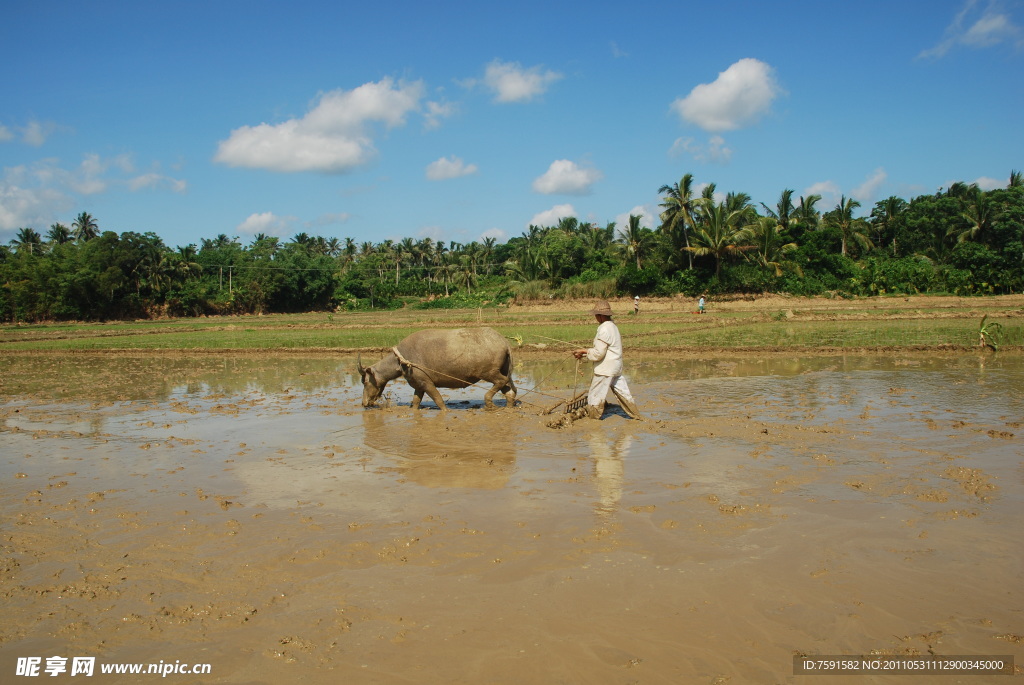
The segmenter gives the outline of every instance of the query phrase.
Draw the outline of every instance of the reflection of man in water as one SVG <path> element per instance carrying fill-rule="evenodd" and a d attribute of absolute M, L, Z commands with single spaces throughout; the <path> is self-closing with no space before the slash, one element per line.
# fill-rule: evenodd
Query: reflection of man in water
<path fill-rule="evenodd" d="M 617 509 L 622 496 L 622 492 L 624 481 L 624 458 L 628 455 L 633 437 L 628 435 L 622 437 L 613 444 L 609 443 L 604 435 L 600 433 L 591 433 L 589 440 L 592 455 L 594 459 L 594 476 L 595 484 L 599 498 L 598 513 L 604 515 L 613 514 Z"/>
<path fill-rule="evenodd" d="M 577 349 L 572 354 L 578 359 L 585 357 L 595 362 L 594 375 L 588 395 L 588 417 L 600 420 L 603 413 L 608 391 L 612 390 L 626 412 L 635 418 L 639 417 L 634 401 L 625 378 L 622 374 L 623 365 L 622 361 L 623 353 L 621 334 L 612 319 L 612 312 L 608 301 L 599 301 L 591 311 L 599 325 L 592 347 L 588 349 Z"/>

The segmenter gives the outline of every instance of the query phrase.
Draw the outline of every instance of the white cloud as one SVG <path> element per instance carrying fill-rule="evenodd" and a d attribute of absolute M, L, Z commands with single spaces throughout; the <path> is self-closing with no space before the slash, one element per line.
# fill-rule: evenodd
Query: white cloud
<path fill-rule="evenodd" d="M 720 73 L 715 81 L 709 84 L 699 84 L 684 98 L 677 98 L 670 107 L 684 120 L 712 132 L 734 130 L 754 123 L 769 110 L 774 99 L 782 92 L 774 77 L 774 70 L 768 64 L 752 58 L 743 58 L 732 65 L 725 71 Z"/>
<path fill-rule="evenodd" d="M 636 215 L 641 217 L 640 226 L 654 230 L 655 225 L 654 221 L 659 215 L 658 211 L 651 207 L 638 205 L 627 212 L 617 215 L 614 220 L 616 224 L 616 232 L 624 231 L 629 226 L 629 215 Z"/>
<path fill-rule="evenodd" d="M 603 178 L 603 174 L 595 169 L 579 167 L 575 162 L 563 159 L 552 162 L 548 170 L 534 181 L 532 185 L 534 191 L 544 194 L 558 194 L 585 195 L 590 193 L 592 185 Z"/>
<path fill-rule="evenodd" d="M 466 165 L 462 159 L 453 156 L 450 158 L 441 158 L 428 165 L 426 169 L 426 178 L 430 180 L 445 180 L 478 173 L 478 167 L 474 164 Z"/>
<path fill-rule="evenodd" d="M 236 232 L 241 235 L 254 235 L 262 233 L 272 236 L 282 236 L 289 235 L 296 218 L 291 216 L 278 216 L 270 212 L 252 214 L 236 227 Z"/>
<path fill-rule="evenodd" d="M 865 206 L 873 202 L 879 189 L 888 177 L 883 168 L 879 167 L 860 185 L 850 191 L 850 196 L 859 201 Z"/>
<path fill-rule="evenodd" d="M 1002 180 L 989 177 L 980 177 L 973 182 L 982 190 L 988 191 L 1007 187 L 1008 183 L 1008 179 L 1002 179 Z"/>
<path fill-rule="evenodd" d="M 364 165 L 372 159 L 376 152 L 370 133 L 371 123 L 380 123 L 390 128 L 403 125 L 408 114 L 419 109 L 424 88 L 421 82 L 395 84 L 389 77 L 377 82 L 367 83 L 350 91 L 337 90 L 322 95 L 317 103 L 305 116 L 280 123 L 241 127 L 232 131 L 228 139 L 220 142 L 213 160 L 235 167 L 258 168 L 284 172 L 312 171 L 326 173 L 343 173 Z"/>
<path fill-rule="evenodd" d="M 30 121 L 27 126 L 22 129 L 22 134 L 24 142 L 33 146 L 38 147 L 44 144 L 47 138 L 55 128 L 53 124 L 46 124 L 36 121 Z"/>
<path fill-rule="evenodd" d="M 714 135 L 709 138 L 707 145 L 702 145 L 698 143 L 691 137 L 676 139 L 669 152 L 671 157 L 677 157 L 687 154 L 697 161 L 726 164 L 731 160 L 733 150 L 726 146 L 724 138 Z"/>
<path fill-rule="evenodd" d="M 442 103 L 431 101 L 426 102 L 426 111 L 424 114 L 425 120 L 424 124 L 425 128 L 430 129 L 438 128 L 441 124 L 441 120 L 452 116 L 457 110 L 456 104 L 448 103 Z"/>
<path fill-rule="evenodd" d="M 329 213 L 320 215 L 314 220 L 305 224 L 307 228 L 322 227 L 346 223 L 351 218 L 351 214 L 346 212 L 340 212 L 338 213 Z"/>
<path fill-rule="evenodd" d="M 12 129 L 4 125 L 0 124 L 0 142 L 12 141 L 19 135 L 23 143 L 36 147 L 42 146 L 53 132 L 57 130 L 57 125 L 51 122 L 42 122 L 33 120 L 28 122 L 25 126 L 17 126 Z"/>
<path fill-rule="evenodd" d="M 6 167 L 0 181 L 0 230 L 10 230 L 27 226 L 39 228 L 58 220 L 59 215 L 81 204 L 81 198 L 114 190 L 168 189 L 175 192 L 184 192 L 188 182 L 161 174 L 158 169 L 150 173 L 137 174 L 130 155 L 124 154 L 107 158 L 93 153 L 85 155 L 77 167 L 63 168 L 55 158 L 43 158 L 28 166 Z"/>
<path fill-rule="evenodd" d="M 518 63 L 495 60 L 486 66 L 483 82 L 485 86 L 494 92 L 496 102 L 502 103 L 515 102 L 526 102 L 544 93 L 551 84 L 562 78 L 562 74 L 549 70 L 544 70 L 539 66 L 525 69 Z M 475 84 L 475 81 L 469 81 L 468 84 Z"/>
<path fill-rule="evenodd" d="M 841 192 L 838 185 L 832 181 L 822 181 L 814 184 L 805 189 L 801 196 L 806 197 L 813 195 L 819 195 L 823 198 L 815 207 L 823 213 L 832 210 L 839 203 L 841 196 Z"/>
<path fill-rule="evenodd" d="M 481 241 L 486 238 L 494 238 L 497 243 L 502 243 L 506 241 L 507 235 L 505 231 L 495 227 L 481 233 L 480 238 Z"/>
<path fill-rule="evenodd" d="M 530 221 L 528 225 L 543 226 L 555 226 L 563 218 L 576 216 L 576 211 L 571 204 L 561 204 L 539 213 L 535 215 Z"/>
<path fill-rule="evenodd" d="M 694 197 L 702 197 L 706 188 L 712 184 L 708 182 L 702 182 L 695 185 L 692 191 Z M 727 193 L 721 190 L 718 190 L 716 185 L 716 189 L 712 195 L 714 202 L 719 203 L 723 203 L 727 198 Z"/>
<path fill-rule="evenodd" d="M 917 55 L 919 59 L 935 59 L 943 57 L 955 46 L 961 45 L 973 48 L 982 48 L 991 47 L 1004 42 L 1014 43 L 1018 49 L 1024 47 L 1024 33 L 1002 9 L 999 2 L 991 0 L 982 8 L 979 0 L 967 0 L 963 7 L 946 29 L 942 40 L 934 47 L 924 50 Z"/>
<path fill-rule="evenodd" d="M 150 172 L 133 178 L 127 182 L 130 190 L 135 191 L 145 189 L 157 189 L 164 187 L 179 193 L 184 192 L 187 188 L 187 182 L 183 180 L 174 178 L 154 172 Z"/>
<path fill-rule="evenodd" d="M 421 228 L 417 234 L 417 237 L 421 239 L 430 238 L 436 242 L 444 239 L 445 234 L 443 230 L 440 226 L 432 225 Z"/>
<path fill-rule="evenodd" d="M 24 167 L 6 168 L 4 177 L 0 181 L 0 232 L 11 232 L 23 227 L 35 227 L 39 230 L 53 222 L 58 214 L 70 210 L 73 205 L 72 199 L 65 193 L 50 187 L 27 187 L 30 180 Z"/>

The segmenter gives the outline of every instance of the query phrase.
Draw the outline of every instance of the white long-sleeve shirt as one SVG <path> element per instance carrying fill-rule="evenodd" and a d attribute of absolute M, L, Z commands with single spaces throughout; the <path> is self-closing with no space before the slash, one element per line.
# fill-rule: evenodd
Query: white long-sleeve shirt
<path fill-rule="evenodd" d="M 623 352 L 621 336 L 617 327 L 612 320 L 607 320 L 599 325 L 592 347 L 587 352 L 587 358 L 596 363 L 594 370 L 594 375 L 609 376 L 620 376 L 623 368 L 622 360 Z"/>

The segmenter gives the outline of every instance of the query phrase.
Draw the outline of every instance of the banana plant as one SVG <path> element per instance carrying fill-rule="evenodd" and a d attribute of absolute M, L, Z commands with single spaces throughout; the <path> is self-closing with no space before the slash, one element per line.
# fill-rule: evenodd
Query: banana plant
<path fill-rule="evenodd" d="M 987 314 L 982 317 L 979 327 L 979 346 L 984 347 L 990 347 L 993 351 L 997 351 L 999 339 L 1002 327 L 1000 323 L 996 322 L 987 323 Z"/>

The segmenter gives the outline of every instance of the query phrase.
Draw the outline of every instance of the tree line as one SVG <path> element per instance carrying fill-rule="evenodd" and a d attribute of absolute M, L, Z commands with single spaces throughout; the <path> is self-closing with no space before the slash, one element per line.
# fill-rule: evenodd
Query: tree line
<path fill-rule="evenodd" d="M 83 211 L 69 227 L 55 222 L 43 236 L 33 228 L 20 228 L 9 244 L 0 248 L 0 320 L 19 322 L 50 320 L 87 320 L 380 308 L 485 306 L 519 298 L 702 295 L 779 292 L 800 295 L 860 296 L 899 293 L 1000 294 L 1024 291 L 1024 185 L 1020 172 L 1012 171 L 1008 187 L 988 191 L 964 182 L 907 200 L 893 196 L 877 202 L 865 216 L 856 216 L 861 203 L 845 196 L 832 208 L 821 207 L 821 195 L 797 196 L 784 189 L 774 205 L 757 204 L 744 192 L 719 193 L 713 183 L 698 191 L 691 173 L 661 188 L 659 223 L 653 230 L 642 225 L 643 216 L 631 215 L 625 225 L 598 225 L 566 217 L 553 226 L 534 226 L 501 244 L 492 238 L 465 243 L 406 238 L 376 243 L 298 234 L 288 240 L 260 233 L 247 244 L 225 234 L 171 249 L 154 233 L 100 231 L 96 218 Z"/>

